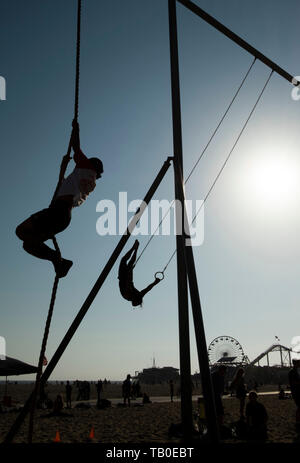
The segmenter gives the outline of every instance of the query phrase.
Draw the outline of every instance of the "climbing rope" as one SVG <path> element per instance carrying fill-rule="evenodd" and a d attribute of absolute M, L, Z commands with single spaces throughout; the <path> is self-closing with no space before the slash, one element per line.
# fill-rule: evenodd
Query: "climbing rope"
<path fill-rule="evenodd" d="M 236 91 L 227 108 L 218 123 L 215 129 L 212 133 L 208 141 L 190 172 L 184 183 L 185 184 L 187 183 L 194 172 L 200 161 L 204 155 L 209 146 L 219 129 L 235 100 L 243 86 L 251 71 L 256 61 L 255 57 Z M 150 237 L 148 241 L 142 250 L 135 263 L 135 267 L 138 262 L 154 237 L 157 231 L 164 220 L 169 213 L 171 208 L 174 203 L 174 199 L 169 208 L 164 215 L 160 221 L 157 227 Z"/>
<path fill-rule="evenodd" d="M 252 109 L 249 114 L 232 147 L 216 177 L 204 199 L 200 207 L 193 218 L 191 222 L 192 225 L 197 216 L 200 212 L 204 204 L 210 195 L 217 182 L 221 175 L 233 152 L 244 131 L 254 112 L 267 86 L 271 78 L 274 71 L 272 70 L 269 75 Z M 175 249 L 161 272 L 163 275 L 164 273 L 174 257 L 178 249 Z"/>
<path fill-rule="evenodd" d="M 81 34 L 81 0 L 78 0 L 77 17 L 77 34 L 76 55 L 76 68 L 75 89 L 75 94 L 74 115 L 74 120 L 78 120 L 79 97 L 79 90 L 80 68 L 80 56 Z"/>
<path fill-rule="evenodd" d="M 55 276 L 54 284 L 53 285 L 51 299 L 47 318 L 45 326 L 44 334 L 39 358 L 38 367 L 35 386 L 33 395 L 32 404 L 29 421 L 28 442 L 32 444 L 32 440 L 34 417 L 34 413 L 38 396 L 40 389 L 40 380 L 42 373 L 43 366 L 45 355 L 46 348 L 53 312 L 59 280 L 59 277 Z"/>
<path fill-rule="evenodd" d="M 58 286 L 59 278 L 56 274 L 55 276 L 51 298 L 41 347 L 40 352 L 35 384 L 32 401 L 29 421 L 28 442 L 31 443 L 32 441 L 34 418 L 34 414 L 37 400 L 40 389 L 41 378 L 43 365 L 50 328 L 55 303 Z M 81 0 L 78 0 L 77 17 L 77 29 L 76 52 L 75 90 L 74 119 L 77 123 L 78 118 L 79 98 L 80 61 L 80 45 L 81 27 L 80 29 L 81 21 Z M 53 196 L 51 203 L 52 204 L 55 198 L 67 168 L 67 165 L 71 158 L 70 153 L 71 155 L 72 144 L 75 128 L 73 127 L 66 156 L 67 160 L 64 164 L 64 166 L 60 174 L 60 177 Z M 61 259 L 61 253 L 55 236 L 53 236 L 52 241 L 56 252 L 59 259 Z"/>

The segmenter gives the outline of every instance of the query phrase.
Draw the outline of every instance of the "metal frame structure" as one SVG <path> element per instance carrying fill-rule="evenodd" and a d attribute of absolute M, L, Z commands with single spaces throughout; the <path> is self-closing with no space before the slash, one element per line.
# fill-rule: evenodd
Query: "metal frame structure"
<path fill-rule="evenodd" d="M 267 366 L 270 366 L 269 355 L 272 352 L 280 352 L 280 366 L 283 367 L 292 367 L 292 362 L 291 355 L 292 349 L 291 349 L 280 344 L 273 344 L 273 345 L 269 347 L 266 351 L 263 352 L 248 364 L 248 366 L 255 365 L 256 363 L 259 367 L 260 365 L 259 361 L 260 362 L 265 356 L 267 360 Z"/>
<path fill-rule="evenodd" d="M 219 442 L 219 433 L 212 387 L 202 314 L 192 248 L 189 246 L 185 246 L 184 233 L 177 237 L 177 268 L 178 290 L 179 336 L 181 387 L 181 409 L 184 438 L 190 437 L 192 428 L 191 401 L 190 347 L 189 340 L 187 283 L 187 276 L 190 291 L 193 313 L 199 364 L 203 391 L 209 440 L 215 443 Z M 188 0 L 168 0 L 171 77 L 172 99 L 173 133 L 175 184 L 175 199 L 181 202 L 181 211 L 176 208 L 176 216 L 177 224 L 189 235 L 184 202 L 184 192 L 182 136 L 179 68 L 176 1 L 181 4 L 225 35 L 278 74 L 296 86 L 300 85 L 298 81 L 283 69 L 203 10 Z"/>
<path fill-rule="evenodd" d="M 177 224 L 186 232 L 176 236 L 177 257 L 178 303 L 181 387 L 181 404 L 182 422 L 185 438 L 191 437 L 192 427 L 192 401 L 189 330 L 188 297 L 188 286 L 190 291 L 198 356 L 201 375 L 208 430 L 210 441 L 215 443 L 219 442 L 219 436 L 210 373 L 202 314 L 192 247 L 185 244 L 185 238 L 190 236 L 184 202 L 185 198 L 184 191 L 181 115 L 177 27 L 176 1 L 181 4 L 215 28 L 291 83 L 295 85 L 300 85 L 293 77 L 214 18 L 188 0 L 168 0 L 172 100 L 174 163 L 175 198 L 181 202 L 182 208 L 176 207 L 176 216 Z M 41 384 L 45 383 L 54 369 L 95 298 L 116 261 L 130 236 L 132 230 L 144 210 L 138 210 L 125 233 L 122 237 L 63 339 L 41 377 Z M 11 442 L 30 409 L 32 396 L 30 396 L 6 437 L 5 442 Z M 147 205 L 150 200 L 169 167 L 171 158 L 168 158 L 147 194 L 144 200 Z"/>

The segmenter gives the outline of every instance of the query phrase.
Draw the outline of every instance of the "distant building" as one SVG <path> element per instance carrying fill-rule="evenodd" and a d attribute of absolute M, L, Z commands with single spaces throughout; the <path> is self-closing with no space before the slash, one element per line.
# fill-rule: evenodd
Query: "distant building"
<path fill-rule="evenodd" d="M 179 375 L 179 369 L 171 367 L 163 367 L 161 368 L 154 367 L 150 368 L 146 368 L 135 377 L 142 383 L 147 384 L 154 384 L 166 382 L 172 379 L 174 381 L 178 380 L 180 376 Z"/>

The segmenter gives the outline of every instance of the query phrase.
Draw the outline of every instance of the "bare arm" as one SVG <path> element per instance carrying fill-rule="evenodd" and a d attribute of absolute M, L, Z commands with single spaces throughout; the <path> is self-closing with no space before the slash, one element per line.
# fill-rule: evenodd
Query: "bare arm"
<path fill-rule="evenodd" d="M 61 183 L 64 178 L 65 173 L 69 162 L 71 160 L 71 156 L 70 158 L 69 154 L 65 154 L 67 155 L 63 156 L 60 168 L 59 179 L 59 183 Z"/>
<path fill-rule="evenodd" d="M 142 297 L 146 296 L 144 295 L 146 294 L 156 285 L 160 282 L 160 279 L 156 278 L 155 281 L 148 286 L 144 289 L 141 291 L 140 292 Z"/>
<path fill-rule="evenodd" d="M 51 202 L 51 204 L 53 203 L 56 197 L 56 195 L 60 187 L 62 182 L 64 179 L 65 172 L 67 168 L 67 166 L 71 158 L 69 154 L 68 153 L 63 157 L 60 168 L 59 177 Z"/>

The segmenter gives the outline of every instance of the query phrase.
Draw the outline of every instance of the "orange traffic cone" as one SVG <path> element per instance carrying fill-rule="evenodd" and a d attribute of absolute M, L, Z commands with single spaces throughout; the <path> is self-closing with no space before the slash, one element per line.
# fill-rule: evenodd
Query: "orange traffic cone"
<path fill-rule="evenodd" d="M 89 438 L 90 439 L 94 439 L 95 437 L 94 427 L 92 427 L 90 431 Z"/>
<path fill-rule="evenodd" d="M 59 432 L 57 429 L 56 434 L 54 441 L 55 442 L 60 442 L 61 441 Z"/>

